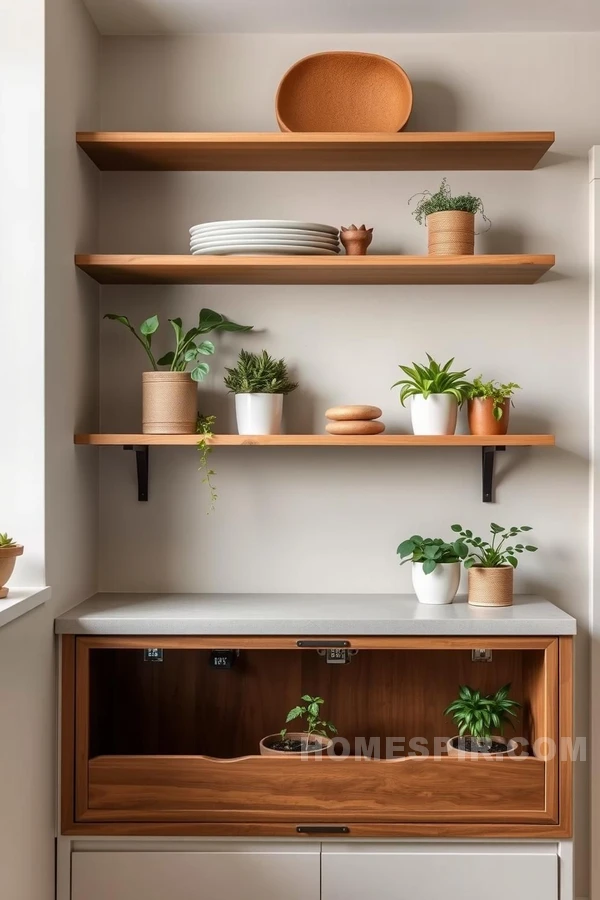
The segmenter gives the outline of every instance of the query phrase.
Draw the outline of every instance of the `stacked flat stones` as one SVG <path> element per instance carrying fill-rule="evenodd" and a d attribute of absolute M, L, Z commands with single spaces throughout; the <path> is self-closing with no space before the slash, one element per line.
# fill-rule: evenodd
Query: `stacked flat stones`
<path fill-rule="evenodd" d="M 360 405 L 334 406 L 325 412 L 326 418 L 330 420 L 326 427 L 327 432 L 334 435 L 374 435 L 382 433 L 385 429 L 385 425 L 381 421 L 376 421 L 382 414 L 382 410 L 376 406 Z"/>

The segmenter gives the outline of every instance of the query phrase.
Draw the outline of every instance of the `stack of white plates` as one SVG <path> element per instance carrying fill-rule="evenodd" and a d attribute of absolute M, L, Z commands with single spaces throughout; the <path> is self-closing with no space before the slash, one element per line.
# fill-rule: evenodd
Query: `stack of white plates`
<path fill-rule="evenodd" d="M 234 220 L 200 224 L 190 228 L 190 250 L 193 255 L 251 255 L 255 256 L 286 255 L 336 255 L 340 249 L 338 229 L 324 224 L 279 220 Z"/>

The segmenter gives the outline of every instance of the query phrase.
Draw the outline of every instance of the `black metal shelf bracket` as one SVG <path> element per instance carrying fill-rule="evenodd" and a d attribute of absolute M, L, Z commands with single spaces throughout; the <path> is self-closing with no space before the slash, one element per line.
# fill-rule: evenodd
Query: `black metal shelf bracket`
<path fill-rule="evenodd" d="M 136 460 L 137 479 L 138 491 L 138 501 L 148 501 L 149 483 L 149 449 L 148 445 L 124 445 L 122 449 L 135 452 Z"/>
<path fill-rule="evenodd" d="M 482 446 L 482 499 L 484 503 L 489 503 L 494 501 L 494 473 L 495 455 L 497 451 L 503 451 L 507 448 L 504 446 Z"/>

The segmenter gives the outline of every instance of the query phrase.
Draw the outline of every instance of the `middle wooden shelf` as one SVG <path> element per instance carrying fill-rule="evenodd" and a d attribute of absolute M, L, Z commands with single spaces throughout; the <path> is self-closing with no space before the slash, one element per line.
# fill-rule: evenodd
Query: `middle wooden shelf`
<path fill-rule="evenodd" d="M 293 446 L 333 447 L 350 446 L 377 447 L 441 447 L 456 447 L 473 446 L 477 447 L 518 446 L 555 446 L 555 436 L 550 434 L 511 434 L 499 436 L 459 435 L 446 435 L 436 436 L 404 434 L 356 435 L 335 436 L 324 434 L 246 435 L 220 434 L 207 439 L 207 443 L 216 447 L 229 446 Z M 113 446 L 131 445 L 150 446 L 195 446 L 202 437 L 196 434 L 175 434 L 98 433 L 94 434 L 75 434 L 76 445 Z"/>

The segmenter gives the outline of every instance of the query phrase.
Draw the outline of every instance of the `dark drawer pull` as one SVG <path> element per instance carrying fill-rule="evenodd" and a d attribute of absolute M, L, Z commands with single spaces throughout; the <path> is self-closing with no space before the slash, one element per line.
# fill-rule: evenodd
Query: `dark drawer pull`
<path fill-rule="evenodd" d="M 297 826 L 296 830 L 297 833 L 310 834 L 346 834 L 350 833 L 350 828 L 346 826 L 330 826 L 309 825 L 305 826 Z"/>
<path fill-rule="evenodd" d="M 349 647 L 351 641 L 343 640 L 297 640 L 297 647 L 316 648 L 334 648 Z"/>

